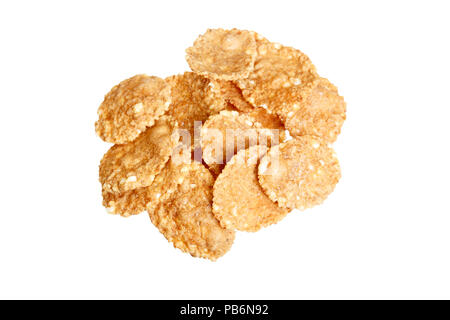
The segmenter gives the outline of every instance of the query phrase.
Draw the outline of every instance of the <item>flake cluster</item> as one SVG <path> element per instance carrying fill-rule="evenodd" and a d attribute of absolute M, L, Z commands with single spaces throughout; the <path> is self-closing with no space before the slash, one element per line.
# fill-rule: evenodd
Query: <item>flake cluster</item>
<path fill-rule="evenodd" d="M 346 117 L 346 104 L 332 83 L 318 74 L 310 59 L 299 50 L 269 41 L 253 31 L 240 30 L 209 29 L 186 50 L 186 59 L 192 71 L 162 79 L 155 76 L 137 75 L 123 81 L 111 89 L 98 109 L 98 120 L 95 124 L 97 135 L 103 140 L 114 144 L 100 161 L 99 178 L 102 188 L 103 203 L 108 212 L 126 217 L 147 211 L 151 221 L 173 246 L 195 257 L 216 260 L 229 251 L 234 241 L 236 231 L 255 232 L 280 221 L 294 209 L 303 210 L 322 203 L 334 189 L 341 176 L 339 162 L 330 144 L 336 141 Z"/>

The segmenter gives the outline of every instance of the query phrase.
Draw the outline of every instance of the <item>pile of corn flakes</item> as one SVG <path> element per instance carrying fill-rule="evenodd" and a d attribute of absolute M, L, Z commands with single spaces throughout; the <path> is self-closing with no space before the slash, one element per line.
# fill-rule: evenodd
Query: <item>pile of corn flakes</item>
<path fill-rule="evenodd" d="M 175 247 L 194 256 L 215 260 L 228 252 L 234 241 L 236 231 L 255 232 L 280 221 L 294 209 L 304 210 L 322 203 L 334 189 L 340 178 L 339 162 L 330 144 L 336 140 L 346 117 L 346 104 L 334 85 L 318 74 L 310 59 L 299 50 L 274 43 L 251 31 L 238 30 L 209 29 L 186 50 L 186 59 L 192 71 L 162 79 L 155 76 L 137 75 L 123 81 L 111 89 L 98 109 L 98 120 L 95 125 L 98 136 L 105 141 L 114 144 L 101 160 L 99 172 L 104 205 L 110 213 L 127 217 L 147 211 L 152 222 Z"/>

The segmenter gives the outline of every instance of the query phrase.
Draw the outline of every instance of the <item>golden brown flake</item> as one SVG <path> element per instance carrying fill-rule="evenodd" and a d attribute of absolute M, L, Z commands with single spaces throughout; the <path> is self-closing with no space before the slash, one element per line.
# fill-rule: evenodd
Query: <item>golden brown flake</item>
<path fill-rule="evenodd" d="M 316 69 L 308 57 L 300 51 L 291 47 L 286 47 L 276 43 L 272 43 L 258 35 L 257 38 L 257 55 L 254 69 L 250 74 L 248 78 L 239 80 L 235 83 L 241 88 L 242 93 L 246 100 L 256 106 L 263 106 L 275 114 L 279 108 L 291 108 L 300 102 L 305 92 L 307 93 L 317 77 Z"/>
<path fill-rule="evenodd" d="M 168 109 L 167 114 L 177 121 L 180 129 L 186 129 L 191 141 L 192 147 L 196 138 L 194 135 L 194 122 L 197 121 L 205 122 L 210 115 L 216 114 L 226 108 L 225 100 L 213 90 L 209 80 L 192 72 L 186 72 L 186 73 L 169 77 L 165 80 L 171 85 L 172 95 L 172 103 Z"/>
<path fill-rule="evenodd" d="M 217 94 L 222 96 L 225 100 L 232 105 L 238 110 L 244 112 L 252 112 L 255 108 L 253 105 L 246 101 L 242 94 L 241 90 L 235 83 L 231 81 L 219 80 L 212 80 L 211 84 L 213 89 Z"/>
<path fill-rule="evenodd" d="M 267 147 L 256 145 L 238 152 L 226 165 L 224 169 L 217 179 L 214 185 L 213 212 L 223 227 L 242 231 L 255 232 L 262 228 L 278 222 L 288 214 L 288 209 L 278 207 L 276 203 L 269 199 L 260 186 L 258 180 L 257 165 L 260 159 L 267 151 Z"/>
<path fill-rule="evenodd" d="M 120 193 L 116 193 L 108 192 L 104 190 L 102 191 L 103 199 L 103 205 L 107 208 L 108 213 L 113 214 L 118 214 L 124 217 L 128 217 L 132 215 L 136 215 L 139 214 L 145 210 L 147 199 L 146 199 L 148 187 L 144 187 L 131 190 Z"/>
<path fill-rule="evenodd" d="M 206 33 L 198 37 L 193 46 L 186 50 L 187 55 L 186 60 L 193 71 L 201 75 L 214 79 L 233 80 L 246 78 L 253 69 L 256 53 L 255 33 L 249 31 L 234 29 L 230 30 L 218 29 L 209 29 Z"/>
<path fill-rule="evenodd" d="M 260 123 L 263 128 L 270 129 L 273 134 L 278 136 L 279 142 L 283 142 L 286 138 L 285 129 L 284 125 L 280 118 L 275 114 L 270 113 L 269 111 L 261 107 L 257 107 L 250 111 L 245 113 L 249 115 L 249 116 L 253 118 L 259 123 Z"/>
<path fill-rule="evenodd" d="M 176 191 L 170 194 L 165 194 L 155 208 L 150 208 L 149 215 L 153 223 L 166 238 L 177 248 L 194 256 L 214 260 L 222 256 L 230 249 L 235 237 L 234 231 L 222 228 L 212 212 L 212 189 L 214 180 L 211 174 L 203 165 L 196 162 L 191 162 L 193 163 L 184 165 L 187 172 L 186 177 L 183 182 L 179 185 Z"/>
<path fill-rule="evenodd" d="M 279 141 L 284 141 L 285 137 L 285 128 L 283 123 L 277 114 L 273 114 L 268 110 L 262 107 L 255 107 L 245 100 L 239 87 L 232 81 L 216 80 L 212 82 L 214 91 L 221 96 L 238 111 L 249 115 L 262 125 L 263 128 L 274 129 L 279 130 Z M 232 110 L 232 107 L 227 109 Z"/>
<path fill-rule="evenodd" d="M 170 88 L 163 79 L 157 77 L 144 75 L 138 75 L 123 81 L 111 89 L 104 99 L 98 110 L 98 114 L 99 118 L 95 125 L 97 134 L 106 142 L 121 144 L 129 142 L 137 138 L 140 133 L 146 129 L 146 127 L 151 127 L 155 122 L 168 108 L 170 104 Z"/>
<path fill-rule="evenodd" d="M 119 193 L 141 187 L 149 186 L 153 182 L 154 178 L 162 169 L 179 141 L 179 136 L 176 127 L 176 123 L 167 117 L 164 117 L 156 122 L 155 126 L 149 128 L 144 132 L 135 140 L 127 144 L 121 145 L 115 145 L 109 149 L 101 161 L 100 166 L 100 180 L 103 190 L 107 192 Z"/>
<path fill-rule="evenodd" d="M 184 166 L 169 160 L 163 169 L 156 177 L 150 186 L 138 188 L 120 193 L 114 193 L 103 191 L 103 204 L 111 214 L 118 214 L 125 217 L 138 214 L 144 211 L 155 207 L 159 202 L 162 195 L 166 194 L 170 194 L 174 192 L 179 184 L 183 181 L 187 170 L 183 170 Z"/>
<path fill-rule="evenodd" d="M 342 96 L 339 95 L 336 87 L 325 78 L 321 78 L 315 84 L 309 96 L 296 105 L 297 109 L 279 110 L 279 114 L 285 121 L 286 127 L 292 136 L 314 135 L 321 138 L 326 141 L 331 143 L 335 141 L 340 132 L 342 126 L 346 118 L 346 105 Z"/>
<path fill-rule="evenodd" d="M 204 165 L 207 166 L 208 169 L 211 173 L 215 180 L 218 176 L 219 176 L 223 169 L 225 165 L 223 164 L 212 163 L 209 165 L 205 164 L 207 163 L 205 161 Z"/>
<path fill-rule="evenodd" d="M 277 202 L 280 207 L 295 208 L 303 210 L 323 202 L 334 189 L 341 176 L 339 164 L 338 160 L 333 150 L 322 141 L 317 138 L 310 136 L 302 136 L 271 148 L 267 155 L 262 158 L 258 167 L 258 174 L 260 183 L 266 193 L 272 201 Z"/>
<path fill-rule="evenodd" d="M 265 144 L 269 145 L 278 141 L 274 139 L 274 134 L 271 130 L 263 128 L 254 118 L 246 114 L 241 114 L 236 111 L 223 111 L 218 114 L 210 117 L 205 123 L 201 130 L 201 143 L 203 154 L 203 159 L 208 165 L 213 164 L 225 164 L 235 154 L 240 150 L 256 144 Z"/>
<path fill-rule="evenodd" d="M 175 247 L 194 256 L 214 260 L 224 255 L 232 246 L 236 230 L 254 232 L 280 221 L 294 208 L 302 210 L 323 202 L 333 190 L 340 178 L 340 168 L 335 153 L 328 145 L 337 139 L 346 116 L 346 104 L 334 85 L 318 75 L 310 59 L 299 50 L 271 42 L 252 31 L 239 30 L 209 29 L 186 50 L 186 60 L 193 71 L 163 79 L 144 75 L 138 75 L 123 81 L 111 89 L 98 109 L 99 118 L 95 125 L 97 134 L 105 141 L 115 143 L 101 160 L 99 171 L 104 205 L 110 213 L 129 217 L 147 209 L 152 222 Z M 293 139 L 286 142 L 287 129 Z"/>

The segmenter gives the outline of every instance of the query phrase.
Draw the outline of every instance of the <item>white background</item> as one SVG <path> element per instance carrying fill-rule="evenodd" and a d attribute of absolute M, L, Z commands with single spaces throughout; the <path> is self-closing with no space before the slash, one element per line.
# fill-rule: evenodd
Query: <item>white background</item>
<path fill-rule="evenodd" d="M 450 298 L 450 156 L 449 151 L 450 87 L 449 4 L 445 1 L 309 1 L 226 1 L 2 1 L 0 6 L 0 130 L 2 141 L 0 164 L 0 298 L 345 298 Z M 126 219 L 106 214 L 102 204 L 97 164 L 109 146 L 94 135 L 96 111 L 106 92 L 118 82 L 139 72 L 162 77 L 188 70 L 183 52 L 201 32 L 214 27 L 253 29 L 271 40 L 300 49 L 310 56 L 321 74 L 336 84 L 348 103 L 348 117 L 335 148 L 341 163 L 343 176 L 335 191 L 323 205 L 304 212 L 294 212 L 280 223 L 255 234 L 239 233 L 231 251 L 216 263 L 193 258 L 173 248 L 156 229 L 145 214 Z"/>

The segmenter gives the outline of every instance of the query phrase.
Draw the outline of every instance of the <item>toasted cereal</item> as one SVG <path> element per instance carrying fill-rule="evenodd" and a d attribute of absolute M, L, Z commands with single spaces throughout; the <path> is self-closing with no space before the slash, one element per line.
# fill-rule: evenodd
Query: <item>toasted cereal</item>
<path fill-rule="evenodd" d="M 215 180 L 218 176 L 219 176 L 223 169 L 225 165 L 223 164 L 211 163 L 209 166 L 205 161 L 204 165 L 207 166 L 208 169 L 212 175 Z"/>
<path fill-rule="evenodd" d="M 173 194 L 178 189 L 179 185 L 183 183 L 189 173 L 190 173 L 189 168 L 185 163 L 175 161 L 171 159 L 161 173 L 157 176 L 152 184 L 149 188 L 148 195 L 148 201 L 146 204 L 146 210 L 149 212 L 154 211 L 159 204 L 167 197 Z"/>
<path fill-rule="evenodd" d="M 315 84 L 311 93 L 307 98 L 303 100 L 297 105 L 297 109 L 281 111 L 278 112 L 285 121 L 286 128 L 289 130 L 291 136 L 313 135 L 321 138 L 326 141 L 331 143 L 335 141 L 340 132 L 342 126 L 346 118 L 346 105 L 342 96 L 339 95 L 336 87 L 325 78 L 321 78 Z"/>
<path fill-rule="evenodd" d="M 144 75 L 137 75 L 122 82 L 110 90 L 98 110 L 99 118 L 95 125 L 97 134 L 104 140 L 115 144 L 104 156 L 100 163 L 99 178 L 102 186 L 103 204 L 110 213 L 128 217 L 146 210 L 152 222 L 173 246 L 195 257 L 216 260 L 230 250 L 235 238 L 235 230 L 254 232 L 280 221 L 293 209 L 305 209 L 323 202 L 333 190 L 341 175 L 338 160 L 329 145 L 337 139 L 346 116 L 346 104 L 334 85 L 317 74 L 315 66 L 305 54 L 294 48 L 271 42 L 252 31 L 240 30 L 209 29 L 197 38 L 192 46 L 186 50 L 186 59 L 192 71 L 162 79 Z"/>
<path fill-rule="evenodd" d="M 183 170 L 184 166 L 169 160 L 163 169 L 155 178 L 149 187 L 143 187 L 119 193 L 114 193 L 103 191 L 103 204 L 111 214 L 118 214 L 125 217 L 138 214 L 144 211 L 154 207 L 158 204 L 162 195 L 172 193 L 176 190 L 178 185 L 184 180 L 187 170 Z"/>
<path fill-rule="evenodd" d="M 303 96 L 309 89 L 317 77 L 316 69 L 310 60 L 305 54 L 298 50 L 290 47 L 286 47 L 276 43 L 272 43 L 258 35 L 257 37 L 257 55 L 254 69 L 250 74 L 248 78 L 239 80 L 235 83 L 241 88 L 242 93 L 246 100 L 256 106 L 262 106 L 274 113 L 280 108 L 291 108 L 301 100 Z"/>
<path fill-rule="evenodd" d="M 241 90 L 235 83 L 231 81 L 219 80 L 213 80 L 211 83 L 213 89 L 217 94 L 222 96 L 225 100 L 232 105 L 238 110 L 244 112 L 249 112 L 254 111 L 255 107 L 247 101 L 245 99 L 242 94 Z"/>
<path fill-rule="evenodd" d="M 291 140 L 271 148 L 267 155 L 262 158 L 258 167 L 258 174 L 260 183 L 267 195 L 281 207 L 294 208 L 302 210 L 314 206 L 323 202 L 334 189 L 341 176 L 339 163 L 334 151 L 319 139 L 311 136 L 303 136 Z"/>
<path fill-rule="evenodd" d="M 216 114 L 227 107 L 225 100 L 212 89 L 210 80 L 191 72 L 185 72 L 184 74 L 172 76 L 166 79 L 171 86 L 172 94 L 172 103 L 168 109 L 167 114 L 177 121 L 180 128 L 187 130 L 191 138 L 191 145 L 194 146 L 194 129 L 195 121 L 204 122 L 211 115 Z"/>
<path fill-rule="evenodd" d="M 219 114 L 212 116 L 206 121 L 201 130 L 201 143 L 204 161 L 209 165 L 214 164 L 225 164 L 235 154 L 240 150 L 256 144 L 268 144 L 275 143 L 274 135 L 272 131 L 264 128 L 253 118 L 246 114 L 241 114 L 236 111 L 222 111 Z"/>
<path fill-rule="evenodd" d="M 146 206 L 147 200 L 146 198 L 149 187 L 144 187 L 131 190 L 120 193 L 116 193 L 108 192 L 104 190 L 102 191 L 103 201 L 103 205 L 106 209 L 108 213 L 113 214 L 117 214 L 126 217 L 139 214 L 144 211 Z"/>
<path fill-rule="evenodd" d="M 172 242 L 175 247 L 194 256 L 214 260 L 224 255 L 231 247 L 235 237 L 234 231 L 222 228 L 212 212 L 212 191 L 214 180 L 209 171 L 201 164 L 197 162 L 184 165 L 187 172 L 186 177 L 175 192 L 163 195 L 161 201 L 153 208 L 149 212 L 150 219 L 168 241 Z"/>
<path fill-rule="evenodd" d="M 142 187 L 148 186 L 153 182 L 154 178 L 162 169 L 179 141 L 179 135 L 176 129 L 176 122 L 167 117 L 163 117 L 157 121 L 155 125 L 144 132 L 135 140 L 127 144 L 121 145 L 115 145 L 109 149 L 101 161 L 99 175 L 103 190 L 107 192 L 118 193 Z"/>
<path fill-rule="evenodd" d="M 98 136 L 107 142 L 121 144 L 129 142 L 137 138 L 140 133 L 146 129 L 146 127 L 151 127 L 155 122 L 168 108 L 170 104 L 170 88 L 163 79 L 157 77 L 144 75 L 137 75 L 124 81 L 112 88 L 110 92 L 106 95 L 98 110 L 98 114 L 99 118 L 95 125 Z"/>
<path fill-rule="evenodd" d="M 216 80 L 212 82 L 213 88 L 218 94 L 222 95 L 225 100 L 239 111 L 248 114 L 260 123 L 265 128 L 279 130 L 279 140 L 284 142 L 285 136 L 285 128 L 283 123 L 277 114 L 273 114 L 265 108 L 261 107 L 254 107 L 253 105 L 246 101 L 242 94 L 241 89 L 232 81 Z"/>
<path fill-rule="evenodd" d="M 287 138 L 285 133 L 286 129 L 283 123 L 279 117 L 275 114 L 270 113 L 265 109 L 259 107 L 245 113 L 253 118 L 259 123 L 260 123 L 263 128 L 270 129 L 273 134 L 278 136 L 279 142 L 282 142 Z"/>
<path fill-rule="evenodd" d="M 256 145 L 248 149 L 240 150 L 226 165 L 224 169 L 217 179 L 214 185 L 213 212 L 223 227 L 230 229 L 236 229 L 242 231 L 255 232 L 262 228 L 278 222 L 288 214 L 289 210 L 285 208 L 281 208 L 266 196 L 258 181 L 257 167 L 259 160 L 267 151 L 267 147 Z"/>
<path fill-rule="evenodd" d="M 186 50 L 187 55 L 186 59 L 190 67 L 194 72 L 212 79 L 233 80 L 246 78 L 253 69 L 256 53 L 255 33 L 249 31 L 234 29 L 230 30 L 218 29 L 209 29 L 206 33 L 198 37 L 194 43 L 194 45 Z"/>

